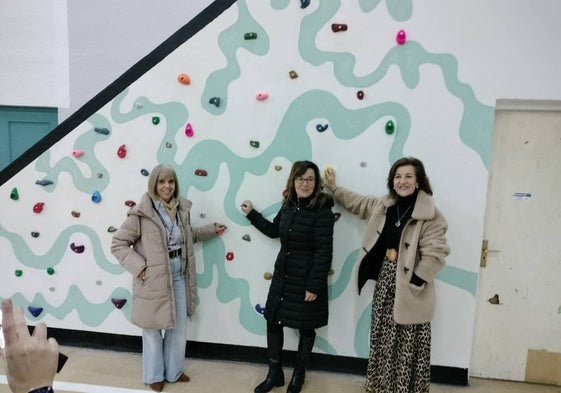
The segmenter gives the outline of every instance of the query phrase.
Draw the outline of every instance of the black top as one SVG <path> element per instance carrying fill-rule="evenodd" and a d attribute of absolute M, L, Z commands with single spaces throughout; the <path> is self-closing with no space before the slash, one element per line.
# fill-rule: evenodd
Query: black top
<path fill-rule="evenodd" d="M 401 234 L 406 223 L 410 220 L 417 197 L 417 190 L 414 193 L 406 197 L 400 197 L 397 203 L 387 208 L 385 224 L 378 240 L 374 246 L 364 257 L 360 264 L 358 278 L 359 293 L 368 279 L 377 280 L 387 250 L 392 248 L 398 250 Z M 398 209 L 400 225 L 396 226 L 398 219 Z"/>

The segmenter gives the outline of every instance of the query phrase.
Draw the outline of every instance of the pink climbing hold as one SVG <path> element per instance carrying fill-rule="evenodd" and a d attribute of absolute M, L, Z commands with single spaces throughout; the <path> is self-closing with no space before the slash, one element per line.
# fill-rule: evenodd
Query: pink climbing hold
<path fill-rule="evenodd" d="M 185 129 L 185 135 L 188 137 L 193 137 L 194 135 L 194 131 L 192 126 L 191 123 L 187 123 Z"/>
<path fill-rule="evenodd" d="M 76 157 L 80 157 L 84 155 L 84 151 L 80 150 L 74 150 L 72 153 L 73 156 Z"/>
<path fill-rule="evenodd" d="M 397 33 L 396 38 L 396 42 L 400 45 L 401 45 L 405 44 L 406 40 L 406 34 L 404 30 L 399 30 Z"/>
<path fill-rule="evenodd" d="M 125 145 L 121 145 L 118 150 L 117 153 L 118 157 L 121 158 L 125 158 L 127 153 L 126 147 Z"/>
<path fill-rule="evenodd" d="M 267 99 L 268 98 L 268 94 L 266 93 L 259 93 L 256 95 L 256 99 L 260 101 L 263 101 Z"/>
<path fill-rule="evenodd" d="M 44 202 L 38 202 L 34 205 L 33 210 L 36 214 L 43 212 Z"/>

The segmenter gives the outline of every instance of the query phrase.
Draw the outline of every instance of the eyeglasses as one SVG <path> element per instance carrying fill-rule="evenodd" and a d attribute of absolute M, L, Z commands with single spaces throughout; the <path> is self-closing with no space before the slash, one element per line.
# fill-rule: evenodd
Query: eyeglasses
<path fill-rule="evenodd" d="M 309 183 L 310 183 L 314 184 L 316 179 L 313 177 L 304 178 L 300 177 L 297 177 L 295 180 L 296 182 L 300 184 L 304 182 Z"/>

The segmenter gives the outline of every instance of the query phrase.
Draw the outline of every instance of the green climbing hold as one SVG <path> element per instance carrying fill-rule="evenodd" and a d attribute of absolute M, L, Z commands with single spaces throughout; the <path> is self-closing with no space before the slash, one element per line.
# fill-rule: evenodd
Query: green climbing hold
<path fill-rule="evenodd" d="M 48 269 L 47 267 L 47 272 L 49 275 L 53 275 L 55 272 L 54 268 L 50 267 Z"/>
<path fill-rule="evenodd" d="M 18 200 L 19 198 L 19 194 L 17 188 L 14 187 L 11 192 L 10 197 L 13 200 Z"/>
<path fill-rule="evenodd" d="M 393 121 L 392 120 L 388 120 L 386 123 L 385 128 L 385 132 L 389 135 L 393 134 L 395 130 L 395 125 Z"/>

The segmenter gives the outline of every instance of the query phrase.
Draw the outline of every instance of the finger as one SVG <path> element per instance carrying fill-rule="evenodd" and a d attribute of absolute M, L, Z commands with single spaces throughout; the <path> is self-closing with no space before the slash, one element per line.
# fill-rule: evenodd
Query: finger
<path fill-rule="evenodd" d="M 47 328 L 45 323 L 39 323 L 34 328 L 32 336 L 37 339 L 41 341 L 46 340 L 47 338 Z"/>
<path fill-rule="evenodd" d="M 5 344 L 8 345 L 17 341 L 17 334 L 15 322 L 14 317 L 14 312 L 12 303 L 11 299 L 4 299 L 2 303 L 2 324 L 4 336 Z"/>
<path fill-rule="evenodd" d="M 48 339 L 48 343 L 51 348 L 56 350 L 58 353 L 58 343 L 56 339 L 52 337 L 51 337 L 49 338 Z"/>

